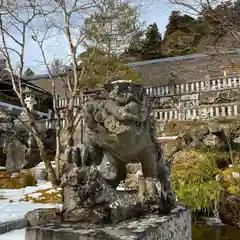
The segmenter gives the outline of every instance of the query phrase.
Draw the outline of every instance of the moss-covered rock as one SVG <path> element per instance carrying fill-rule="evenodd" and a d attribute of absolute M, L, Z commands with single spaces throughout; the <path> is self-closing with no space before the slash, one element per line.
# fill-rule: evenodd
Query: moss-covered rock
<path fill-rule="evenodd" d="M 164 134 L 166 134 L 167 136 L 171 136 L 180 135 L 178 134 L 184 130 L 186 131 L 190 128 L 188 124 L 182 124 L 178 122 L 168 122 L 170 123 L 166 123 L 164 127 Z"/>
<path fill-rule="evenodd" d="M 183 142 L 178 138 L 179 139 L 165 141 L 162 143 L 161 144 L 162 149 L 163 149 L 164 154 L 166 158 L 173 157 L 171 156 L 177 152 L 177 151 L 181 150 L 184 146 Z"/>
<path fill-rule="evenodd" d="M 224 148 L 225 144 L 224 143 L 218 136 L 211 133 L 204 137 L 203 138 L 202 140 L 205 146 L 211 148 L 216 149 L 214 148 L 222 149 L 220 148 Z"/>
<path fill-rule="evenodd" d="M 223 190 L 221 193 L 220 197 L 219 212 L 219 216 L 222 222 L 226 224 L 240 228 L 240 196 L 238 195 L 232 194 L 227 191 L 228 190 Z"/>
<path fill-rule="evenodd" d="M 27 222 L 28 226 L 44 225 L 52 221 L 59 221 L 61 220 L 60 215 L 61 213 L 59 209 L 53 208 L 47 208 L 49 209 L 43 208 L 39 208 L 41 209 L 36 209 L 28 212 L 24 217 Z"/>
<path fill-rule="evenodd" d="M 227 185 L 228 183 L 228 187 L 233 186 L 239 186 L 240 188 L 240 167 L 231 167 L 233 168 L 229 168 L 223 171 L 222 172 L 223 180 Z"/>

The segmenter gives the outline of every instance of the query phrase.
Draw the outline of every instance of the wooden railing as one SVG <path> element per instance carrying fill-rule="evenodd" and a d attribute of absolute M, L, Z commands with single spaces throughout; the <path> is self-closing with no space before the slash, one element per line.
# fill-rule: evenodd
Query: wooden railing
<path fill-rule="evenodd" d="M 206 105 L 202 105 L 191 107 L 179 109 L 155 109 L 154 112 L 155 119 L 161 121 L 175 121 L 194 120 L 201 119 L 205 120 L 210 119 L 217 119 L 221 118 L 228 119 L 234 119 L 238 117 L 240 117 L 240 102 L 233 102 L 235 103 L 222 104 Z"/>

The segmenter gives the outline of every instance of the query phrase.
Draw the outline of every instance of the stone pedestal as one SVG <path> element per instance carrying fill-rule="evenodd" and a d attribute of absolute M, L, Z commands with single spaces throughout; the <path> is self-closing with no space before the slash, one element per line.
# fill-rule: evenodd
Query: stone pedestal
<path fill-rule="evenodd" d="M 27 227 L 26 229 L 25 240 L 96 240 L 165 240 L 192 240 L 191 231 L 191 214 L 189 210 L 183 207 L 176 206 L 169 215 L 165 216 L 151 215 L 145 216 L 137 220 L 130 220 L 114 225 L 93 225 L 81 223 L 61 223 L 53 222 L 43 226 Z"/>

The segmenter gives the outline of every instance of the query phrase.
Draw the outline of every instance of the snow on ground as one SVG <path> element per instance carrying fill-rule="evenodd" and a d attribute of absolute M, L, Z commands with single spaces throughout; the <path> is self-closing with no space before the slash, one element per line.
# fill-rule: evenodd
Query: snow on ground
<path fill-rule="evenodd" d="M 37 203 L 25 202 L 19 201 L 19 200 L 24 198 L 24 194 L 30 194 L 36 192 L 37 190 L 53 188 L 50 182 L 43 181 L 39 181 L 37 185 L 37 186 L 32 187 L 28 187 L 20 189 L 0 189 L 0 196 L 6 197 L 7 199 L 0 200 L 0 224 L 8 221 L 15 220 L 23 218 L 25 214 L 29 211 L 31 211 L 38 208 L 55 208 L 53 207 L 61 208 L 61 204 L 45 204 Z M 2 240 L 2 234 L 0 238 Z"/>
<path fill-rule="evenodd" d="M 25 238 L 25 229 L 21 229 L 19 230 L 15 230 L 2 234 L 0 234 L 0 239 L 3 240 L 24 240 Z"/>

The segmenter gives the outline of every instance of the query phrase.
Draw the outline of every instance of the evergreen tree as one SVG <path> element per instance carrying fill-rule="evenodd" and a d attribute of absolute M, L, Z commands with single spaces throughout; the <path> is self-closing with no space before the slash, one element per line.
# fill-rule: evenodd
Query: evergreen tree
<path fill-rule="evenodd" d="M 65 65 L 65 63 L 64 65 L 61 59 L 56 59 L 52 62 L 51 67 L 51 73 L 53 74 L 57 74 L 66 73 L 69 69 L 70 71 L 70 67 Z"/>
<path fill-rule="evenodd" d="M 161 50 L 162 42 L 162 38 L 161 34 L 160 34 L 156 23 L 152 24 L 148 27 L 146 32 L 145 35 L 145 39 L 143 42 L 141 52 L 142 60 L 147 60 L 160 58 L 162 55 Z"/>
<path fill-rule="evenodd" d="M 32 69 L 28 68 L 27 68 L 24 73 L 23 75 L 26 77 L 35 75 L 35 73 Z"/>
<path fill-rule="evenodd" d="M 125 49 L 124 53 L 121 54 L 120 57 L 123 61 L 127 62 L 140 61 L 141 59 L 141 53 L 144 40 L 143 38 L 145 37 L 144 35 L 144 31 L 140 30 L 134 35 L 130 41 L 130 42 L 129 46 Z"/>
<path fill-rule="evenodd" d="M 179 11 L 172 11 L 171 15 L 169 17 L 169 23 L 167 24 L 165 34 L 165 38 L 171 34 L 172 33 L 180 29 L 178 28 L 179 24 L 180 20 L 181 22 L 181 12 Z"/>
<path fill-rule="evenodd" d="M 84 81 L 84 85 L 89 88 L 92 88 L 101 86 L 109 79 L 113 78 L 117 76 L 121 76 L 127 79 L 131 80 L 135 82 L 141 82 L 140 74 L 131 69 L 128 65 L 124 64 L 118 57 L 113 55 L 109 57 L 108 52 L 103 50 L 99 48 L 97 49 L 90 46 L 86 51 L 80 54 L 78 59 L 79 65 L 79 71 L 83 67 L 85 68 L 84 77 L 83 76 Z M 93 51 L 96 53 L 92 56 Z"/>
<path fill-rule="evenodd" d="M 168 25 L 166 27 L 166 31 L 164 36 L 163 45 L 163 51 L 165 55 L 170 56 L 174 56 L 188 54 L 193 53 L 197 51 L 197 47 L 202 38 L 204 34 L 205 25 L 201 19 L 195 19 L 187 14 L 183 15 L 178 11 L 173 11 L 170 16 Z"/>
<path fill-rule="evenodd" d="M 163 38 L 166 38 L 174 32 L 179 31 L 183 32 L 187 34 L 192 34 L 194 31 L 199 22 L 195 19 L 187 14 L 183 15 L 178 11 L 173 11 L 170 16 L 168 25 L 166 27 L 165 37 Z"/>

